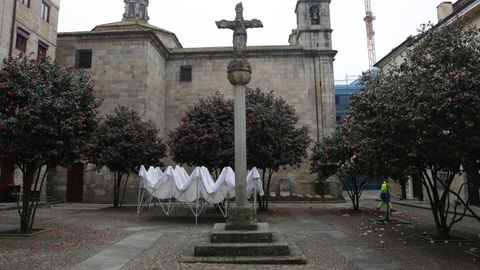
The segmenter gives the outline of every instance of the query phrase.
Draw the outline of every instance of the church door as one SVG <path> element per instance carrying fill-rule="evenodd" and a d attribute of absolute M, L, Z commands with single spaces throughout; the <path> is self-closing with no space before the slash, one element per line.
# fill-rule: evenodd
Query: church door
<path fill-rule="evenodd" d="M 68 172 L 67 181 L 67 194 L 66 198 L 67 202 L 82 202 L 83 200 L 83 180 L 84 168 L 83 164 L 79 163 L 72 165 Z"/>

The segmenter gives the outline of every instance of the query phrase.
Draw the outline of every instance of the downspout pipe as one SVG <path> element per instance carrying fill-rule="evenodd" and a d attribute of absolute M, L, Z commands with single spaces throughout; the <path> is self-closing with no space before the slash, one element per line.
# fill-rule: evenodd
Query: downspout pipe
<path fill-rule="evenodd" d="M 13 51 L 13 46 L 15 34 L 16 15 L 17 9 L 17 0 L 12 0 L 14 1 L 13 8 L 12 24 L 11 29 L 11 33 L 9 51 L 8 56 L 11 57 L 12 57 Z"/>
<path fill-rule="evenodd" d="M 314 74 L 315 100 L 316 120 L 316 132 L 317 142 L 321 141 L 320 140 L 320 124 L 319 107 L 318 109 L 319 103 L 318 98 L 319 94 L 318 92 L 319 84 L 317 74 L 317 63 L 315 54 L 312 54 L 313 63 L 314 69 Z M 320 83 L 320 91 L 321 89 L 321 81 Z M 323 120 L 322 122 L 322 129 L 323 127 Z"/>

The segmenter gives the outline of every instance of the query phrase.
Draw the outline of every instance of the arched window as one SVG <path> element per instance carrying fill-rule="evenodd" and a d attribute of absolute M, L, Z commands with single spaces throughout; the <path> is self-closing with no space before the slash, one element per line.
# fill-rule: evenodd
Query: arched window
<path fill-rule="evenodd" d="M 135 14 L 136 2 L 129 2 L 128 11 L 128 18 L 135 18 Z"/>
<path fill-rule="evenodd" d="M 140 5 L 140 19 L 145 20 L 146 18 L 145 9 L 146 11 L 145 6 L 142 2 Z"/>
<path fill-rule="evenodd" d="M 320 23 L 320 13 L 319 6 L 317 5 L 313 6 L 310 9 L 311 24 L 314 25 L 319 25 Z"/>

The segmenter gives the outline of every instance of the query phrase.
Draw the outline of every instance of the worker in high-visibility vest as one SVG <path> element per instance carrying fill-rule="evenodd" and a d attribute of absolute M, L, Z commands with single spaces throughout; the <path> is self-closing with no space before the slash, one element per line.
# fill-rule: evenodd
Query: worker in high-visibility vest
<path fill-rule="evenodd" d="M 381 186 L 381 192 L 380 194 L 381 202 L 378 204 L 377 209 L 378 210 L 386 204 L 388 205 L 389 210 L 393 212 L 393 206 L 391 202 L 391 196 L 389 190 L 390 186 L 388 181 L 389 180 L 385 179 Z"/>

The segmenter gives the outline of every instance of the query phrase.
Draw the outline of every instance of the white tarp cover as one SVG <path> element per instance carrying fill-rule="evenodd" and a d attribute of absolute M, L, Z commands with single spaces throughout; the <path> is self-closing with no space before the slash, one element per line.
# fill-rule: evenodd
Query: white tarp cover
<path fill-rule="evenodd" d="M 219 203 L 227 199 L 235 197 L 235 173 L 231 167 L 227 167 L 222 170 L 216 182 L 206 167 L 196 167 L 190 175 L 186 171 L 183 167 L 177 166 L 174 168 L 170 166 L 166 168 L 164 172 L 159 168 L 150 167 L 147 171 L 143 164 L 140 169 L 139 174 L 142 178 L 144 189 L 153 197 L 161 200 L 175 198 L 178 202 L 187 203 L 194 202 L 199 199 L 203 199 L 210 203 Z M 249 195 L 254 191 L 258 193 L 263 196 L 263 188 L 258 169 L 254 168 L 247 174 L 247 191 Z"/>

